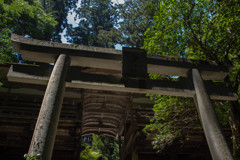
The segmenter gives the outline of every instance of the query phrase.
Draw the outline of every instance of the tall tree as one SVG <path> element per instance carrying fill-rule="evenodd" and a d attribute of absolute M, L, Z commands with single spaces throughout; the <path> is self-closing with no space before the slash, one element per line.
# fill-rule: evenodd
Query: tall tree
<path fill-rule="evenodd" d="M 109 47 L 113 47 L 113 43 L 103 42 L 98 39 L 99 31 L 99 30 L 103 29 L 108 31 L 109 29 L 113 27 L 116 21 L 116 17 L 115 10 L 111 1 L 112 0 L 100 0 L 102 1 L 94 0 L 83 0 L 81 1 L 81 5 L 76 11 L 77 16 L 76 18 L 80 19 L 80 21 L 77 27 L 72 27 L 72 25 L 70 25 L 70 27 L 67 31 L 67 40 L 72 43 L 93 46 Z"/>
<path fill-rule="evenodd" d="M 40 0 L 42 4 L 44 11 L 53 15 L 55 19 L 58 23 L 54 28 L 54 32 L 53 35 L 49 34 L 46 34 L 44 38 L 46 40 L 58 42 L 61 42 L 61 35 L 60 35 L 63 31 L 68 26 L 68 22 L 67 17 L 69 12 L 72 10 L 72 11 L 76 9 L 78 0 Z"/>
<path fill-rule="evenodd" d="M 119 4 L 115 6 L 118 16 L 118 22 L 114 28 L 107 30 L 104 29 L 100 30 L 99 38 L 103 41 L 108 41 L 112 42 L 116 44 L 120 44 L 126 47 L 134 47 L 139 48 L 143 46 L 144 38 L 144 32 L 151 26 L 153 17 L 154 10 L 156 10 L 157 6 L 153 4 L 157 4 L 158 0 L 152 0 L 148 1 L 144 0 L 125 0 L 124 4 Z"/>
<path fill-rule="evenodd" d="M 240 9 L 240 2 L 236 0 L 225 0 L 221 1 L 213 0 L 185 0 L 181 1 L 175 0 L 172 1 L 162 0 L 157 11 L 155 13 L 153 24 L 145 33 L 146 37 L 144 44 L 144 48 L 150 53 L 154 54 L 158 53 L 164 55 L 176 55 L 179 57 L 186 57 L 192 59 L 215 61 L 219 66 L 224 65 L 233 67 L 229 77 L 227 77 L 225 81 L 228 85 L 234 87 L 240 96 L 240 60 L 239 56 L 240 28 L 238 27 L 240 23 L 240 15 L 239 17 Z M 229 103 L 230 123 L 233 134 L 233 149 L 235 160 L 240 158 L 240 116 L 239 102 Z"/>

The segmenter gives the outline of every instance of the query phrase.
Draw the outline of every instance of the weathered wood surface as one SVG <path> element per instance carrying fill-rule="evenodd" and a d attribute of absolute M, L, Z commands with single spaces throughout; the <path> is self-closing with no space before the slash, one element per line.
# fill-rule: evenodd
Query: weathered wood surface
<path fill-rule="evenodd" d="M 175 82 L 171 81 L 163 80 L 151 80 L 125 79 L 121 79 L 121 77 L 84 73 L 83 73 L 79 72 L 71 72 L 68 76 L 68 82 L 66 82 L 66 87 L 73 88 L 80 88 L 100 90 L 121 92 L 136 93 L 140 93 L 144 94 L 149 93 L 165 95 L 187 97 L 194 97 L 195 93 L 195 88 L 194 90 L 193 84 L 190 80 L 182 78 L 181 80 Z M 8 80 L 14 82 L 30 83 L 35 84 L 39 84 L 46 85 L 48 81 L 51 68 L 41 68 L 41 66 L 14 65 L 9 69 Z M 220 100 L 227 100 L 234 101 L 238 99 L 238 96 L 230 89 L 226 87 L 222 86 L 218 86 L 209 81 L 205 81 L 205 82 L 209 89 L 208 92 L 211 99 Z"/>
<path fill-rule="evenodd" d="M 124 93 L 108 92 L 93 90 L 85 90 L 84 88 L 83 93 L 83 99 L 82 104 L 83 108 L 82 115 L 82 134 L 85 135 L 94 133 L 99 134 L 106 134 L 110 136 L 115 137 L 120 133 L 123 126 L 122 120 L 123 121 L 129 100 L 130 93 Z"/>
<path fill-rule="evenodd" d="M 233 158 L 227 144 L 225 140 L 218 121 L 217 118 L 216 114 L 212 105 L 206 89 L 204 83 L 198 70 L 194 68 L 192 72 L 194 85 L 196 92 L 196 105 L 199 115 L 208 144 L 213 160 L 233 160 Z"/>
<path fill-rule="evenodd" d="M 29 88 L 9 89 L 9 92 L 7 92 L 6 88 L 0 87 L 0 136 L 1 138 L 0 143 L 1 155 L 6 159 L 23 159 L 23 155 L 27 153 L 30 143 L 36 121 L 40 108 L 43 96 L 42 91 L 38 92 L 39 86 L 29 85 L 33 88 L 35 87 L 37 88 L 30 90 L 33 91 L 31 95 L 28 93 L 24 94 L 25 90 L 27 93 Z M 80 126 L 80 120 L 77 113 L 79 100 L 76 102 L 76 97 L 71 99 L 71 97 L 67 98 L 65 97 L 60 118 L 54 147 L 54 151 L 52 159 L 63 160 L 67 159 L 71 160 L 75 160 L 76 156 L 74 157 L 73 153 L 76 149 L 75 147 L 77 142 L 75 138 L 78 133 L 76 129 Z M 14 86 L 16 84 L 12 83 L 8 85 Z"/>
<path fill-rule="evenodd" d="M 45 94 L 42 103 L 37 122 L 35 128 L 30 147 L 29 148 L 28 155 L 33 156 L 40 155 L 41 159 L 48 160 L 52 159 L 51 158 L 55 140 L 58 123 L 59 121 L 60 113 L 62 106 L 63 97 L 65 89 L 65 81 L 70 60 L 68 56 L 63 54 L 61 54 L 57 59 L 56 63 L 51 74 Z"/>
<path fill-rule="evenodd" d="M 110 69 L 115 70 L 122 71 L 122 58 L 121 51 L 117 50 L 97 47 L 93 47 L 76 45 L 56 43 L 27 38 L 13 34 L 12 35 L 11 40 L 12 38 L 13 47 L 15 52 L 21 53 L 23 59 L 33 61 L 48 63 L 54 63 L 57 56 L 61 53 L 66 54 L 70 56 L 72 60 L 70 65 L 75 66 L 79 66 L 99 68 Z M 147 55 L 146 59 L 147 65 L 147 73 L 153 73 L 167 75 L 187 77 L 190 72 L 192 68 L 198 68 L 200 71 L 203 79 L 222 80 L 228 75 L 228 68 L 224 67 L 219 67 L 213 64 L 204 64 L 207 62 L 196 62 L 189 60 L 184 59 L 174 60 L 168 60 L 164 57 L 152 55 Z"/>

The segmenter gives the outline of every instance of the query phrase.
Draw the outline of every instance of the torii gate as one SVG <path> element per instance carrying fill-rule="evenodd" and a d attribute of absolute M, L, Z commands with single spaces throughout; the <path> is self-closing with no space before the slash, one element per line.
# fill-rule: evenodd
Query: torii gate
<path fill-rule="evenodd" d="M 170 61 L 158 56 L 146 55 L 145 51 L 125 48 L 123 50 L 123 54 L 118 50 L 95 47 L 91 47 L 56 43 L 26 38 L 12 34 L 12 41 L 15 52 L 21 53 L 23 59 L 37 62 L 50 63 L 55 63 L 52 72 L 50 76 L 44 73 L 29 73 L 30 68 L 27 65 L 18 69 L 18 65 L 13 65 L 9 71 L 8 76 L 9 81 L 39 84 L 44 84 L 48 83 L 32 139 L 28 154 L 31 156 L 39 154 L 43 160 L 50 160 L 51 158 L 63 98 L 65 87 L 78 88 L 96 89 L 121 92 L 144 93 L 150 93 L 174 96 L 189 97 L 194 98 L 195 102 L 203 128 L 213 160 L 229 160 L 233 159 L 222 133 L 212 105 L 210 99 L 234 101 L 238 99 L 237 95 L 228 88 L 223 87 L 219 88 L 209 81 L 202 80 L 223 80 L 228 74 L 228 69 L 225 67 L 218 67 L 215 65 L 198 64 L 188 60 L 174 61 Z M 79 66 L 101 68 L 122 71 L 122 78 L 115 77 L 110 75 L 93 75 L 81 73 L 81 71 L 75 71 L 68 75 L 68 69 L 72 66 Z M 154 73 L 166 75 L 181 76 L 180 80 L 176 82 L 172 82 L 161 80 L 151 80 L 146 78 L 148 73 Z"/>

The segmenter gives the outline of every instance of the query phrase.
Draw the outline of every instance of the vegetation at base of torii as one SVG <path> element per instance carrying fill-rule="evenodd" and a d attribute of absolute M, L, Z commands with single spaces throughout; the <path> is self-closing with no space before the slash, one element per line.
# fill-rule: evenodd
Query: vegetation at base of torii
<path fill-rule="evenodd" d="M 117 142 L 114 138 L 106 136 L 99 136 L 95 134 L 93 134 L 92 137 L 92 145 L 84 144 L 85 149 L 80 153 L 80 158 L 83 160 L 96 160 L 100 159 L 105 160 L 118 160 L 119 158 L 119 147 Z"/>
<path fill-rule="evenodd" d="M 81 151 L 80 155 L 80 159 L 83 160 L 96 160 L 101 157 L 101 154 L 92 150 L 90 145 L 86 144 L 81 145 L 85 147 L 86 148 L 82 151 Z"/>
<path fill-rule="evenodd" d="M 240 94 L 240 46 L 240 1 L 236 0 L 225 0 L 221 1 L 213 0 L 185 0 L 181 1 L 175 0 L 170 1 L 166 0 L 162 0 L 158 5 L 158 8 L 154 15 L 153 24 L 145 33 L 144 50 L 145 48 L 149 54 L 158 54 L 166 56 L 173 55 L 179 58 L 187 58 L 191 59 L 213 61 L 220 66 L 223 65 L 232 67 L 230 74 L 225 80 L 228 86 L 233 87 L 239 96 Z M 230 115 L 229 120 L 232 131 L 233 149 L 234 159 L 240 159 L 240 114 L 239 103 L 235 102 L 230 102 L 227 106 Z M 164 102 L 161 102 L 160 106 L 166 105 L 170 107 L 172 106 L 167 103 L 169 98 L 163 98 Z M 164 116 L 169 117 L 167 111 Z"/>
<path fill-rule="evenodd" d="M 29 160 L 41 160 L 41 159 L 40 155 L 30 156 L 27 154 L 25 154 L 24 157 L 24 159 Z"/>

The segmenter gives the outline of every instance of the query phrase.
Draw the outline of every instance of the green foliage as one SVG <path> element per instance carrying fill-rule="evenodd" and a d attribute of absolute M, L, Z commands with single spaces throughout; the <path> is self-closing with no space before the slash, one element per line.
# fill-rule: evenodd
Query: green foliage
<path fill-rule="evenodd" d="M 196 110 L 194 104 L 193 100 L 189 98 L 184 98 L 167 96 L 155 95 L 147 95 L 153 100 L 155 100 L 155 105 L 153 106 L 154 116 L 150 119 L 150 124 L 145 127 L 144 129 L 145 133 L 149 134 L 153 134 L 155 136 L 152 143 L 155 149 L 158 149 L 158 151 L 161 151 L 167 147 L 172 144 L 172 142 L 178 138 L 185 140 L 186 137 L 182 137 L 182 135 L 187 135 L 187 133 L 191 131 L 193 126 L 198 126 L 198 118 Z"/>
<path fill-rule="evenodd" d="M 91 46 L 109 47 L 113 47 L 113 43 L 112 43 L 105 41 L 99 40 L 98 37 L 100 30 L 105 30 L 109 31 L 114 25 L 116 21 L 116 13 L 113 4 L 110 0 L 100 0 L 102 1 L 94 0 L 83 0 L 81 1 L 81 5 L 76 11 L 77 17 L 75 17 L 80 19 L 80 21 L 77 27 L 72 27 L 72 25 L 69 25 L 69 27 L 67 31 L 67 36 L 68 42 L 70 42 L 76 44 L 81 44 Z"/>
<path fill-rule="evenodd" d="M 182 1 L 174 0 L 170 1 L 166 0 L 162 0 L 158 5 L 158 7 L 154 15 L 152 25 L 145 33 L 144 49 L 146 49 L 149 54 L 159 54 L 165 56 L 170 56 L 175 55 L 181 58 L 187 58 L 197 60 L 202 60 L 213 61 L 220 66 L 223 65 L 232 67 L 231 73 L 225 80 L 229 86 L 233 87 L 238 93 L 240 95 L 240 30 L 240 1 L 236 0 L 225 0 L 221 1 L 213 0 L 199 0 L 195 1 L 183 0 Z M 162 108 L 167 107 L 169 111 L 162 110 L 163 114 L 158 112 L 162 111 L 155 108 L 155 113 L 152 123 L 146 128 L 148 132 L 156 135 L 155 141 L 154 143 L 158 145 L 167 144 L 166 142 L 171 143 L 171 140 L 178 136 L 180 132 L 173 127 L 176 125 L 174 119 L 168 118 L 169 113 L 176 109 L 169 105 L 169 97 L 159 97 L 160 101 L 153 107 L 156 108 L 158 105 Z M 228 111 L 226 102 L 217 102 L 215 105 L 217 115 L 222 125 L 227 127 Z M 188 104 L 177 104 L 176 106 L 180 108 L 184 106 L 188 106 Z M 184 127 L 185 123 L 180 121 L 183 117 L 179 116 L 180 125 Z M 164 119 L 168 119 L 168 123 L 164 122 Z M 171 102 L 176 100 L 171 98 Z M 158 117 L 161 120 L 157 120 Z"/>
<path fill-rule="evenodd" d="M 240 25 L 240 2 L 236 0 L 224 1 L 207 0 L 191 1 L 186 0 L 180 1 L 175 0 L 173 1 L 164 0 L 159 3 L 159 7 L 154 16 L 152 27 L 148 28 L 145 33 L 146 39 L 145 37 L 144 47 L 150 54 L 173 55 L 178 55 L 181 57 L 186 57 L 190 59 L 201 60 L 210 60 L 215 62 L 220 65 L 233 66 L 233 69 L 230 75 L 230 79 L 233 87 L 237 88 L 239 84 L 240 66 L 239 49 L 240 51 L 240 30 L 238 26 Z"/>
<path fill-rule="evenodd" d="M 8 1 L 0 0 L 0 52 L 1 54 L 0 59 L 0 63 L 16 61 L 18 59 L 13 54 L 10 37 L 11 33 L 14 33 L 25 36 L 28 36 L 39 39 L 44 39 L 46 35 L 52 35 L 54 27 L 57 23 L 54 19 L 51 14 L 46 13 L 43 9 L 41 3 L 37 0 L 28 1 L 24 0 L 16 0 Z"/>
<path fill-rule="evenodd" d="M 95 134 L 93 134 L 92 137 L 92 146 L 90 147 L 89 145 L 85 144 L 85 150 L 81 152 L 81 159 L 85 160 L 89 159 L 94 160 L 98 159 L 100 157 L 104 160 L 118 160 L 119 158 L 119 149 L 117 141 L 113 138 L 106 136 L 99 136 Z"/>
<path fill-rule="evenodd" d="M 54 27 L 57 23 L 51 15 L 52 14 L 47 14 L 43 9 L 41 3 L 37 0 L 33 0 L 31 5 L 28 1 L 20 0 L 14 0 L 9 2 L 11 3 L 6 3 L 4 2 L 6 1 L 2 0 L 0 2 L 1 12 L 0 10 L 1 14 L 0 21 L 1 21 L 0 26 L 1 29 L 5 28 L 9 28 L 15 33 L 22 35 L 27 35 L 31 37 L 39 39 L 43 39 L 44 37 L 44 32 L 48 33 L 51 35 L 52 32 Z"/>
<path fill-rule="evenodd" d="M 216 101 L 218 102 L 214 102 L 213 105 L 214 105 L 216 114 L 219 121 L 223 128 L 224 127 L 229 127 L 229 116 L 230 116 L 228 108 L 228 102 L 224 101 Z"/>
<path fill-rule="evenodd" d="M 91 149 L 89 145 L 85 144 L 84 146 L 85 148 L 80 154 L 80 156 L 81 160 L 96 160 L 102 155 L 98 152 L 96 152 Z"/>
<path fill-rule="evenodd" d="M 40 0 L 42 4 L 43 8 L 46 13 L 52 14 L 55 19 L 58 23 L 54 28 L 53 36 L 49 35 L 45 35 L 45 40 L 51 40 L 55 42 L 61 42 L 61 35 L 60 35 L 63 31 L 64 29 L 68 27 L 68 22 L 67 17 L 69 12 L 76 9 L 78 0 Z"/>
<path fill-rule="evenodd" d="M 27 154 L 25 154 L 24 157 L 26 160 L 40 160 L 41 158 L 41 156 L 40 155 L 30 156 Z"/>
<path fill-rule="evenodd" d="M 160 53 L 165 55 L 172 54 L 179 54 L 182 56 L 187 56 L 188 58 L 213 60 L 220 64 L 225 61 L 228 62 L 228 56 L 237 55 L 239 47 L 238 43 L 239 41 L 239 27 L 236 25 L 240 23 L 238 14 L 239 10 L 236 6 L 240 6 L 239 2 L 235 1 L 228 2 L 224 1 L 222 2 L 202 0 L 198 1 L 170 1 L 164 0 L 159 4 L 159 8 L 155 14 L 152 27 L 147 30 L 146 34 L 145 49 L 147 49 L 149 53 Z"/>
<path fill-rule="evenodd" d="M 16 57 L 14 56 L 12 47 L 11 42 L 10 36 L 12 32 L 10 29 L 6 28 L 5 28 L 0 31 L 0 47 L 1 45 L 0 52 L 0 64 L 2 64 L 8 62 L 12 62 L 16 61 Z"/>
<path fill-rule="evenodd" d="M 102 159 L 105 160 L 118 160 L 119 158 L 119 150 L 117 140 L 116 140 L 113 138 L 106 136 L 100 136 L 93 134 L 92 137 L 93 140 L 92 145 L 92 150 L 98 152 L 102 154 Z"/>
<path fill-rule="evenodd" d="M 93 151 L 101 153 L 102 151 L 103 149 L 104 151 L 104 145 L 101 139 L 98 135 L 94 134 L 92 136 L 92 149 Z"/>
<path fill-rule="evenodd" d="M 104 147 L 101 152 L 104 156 L 103 159 L 110 160 L 118 160 L 119 158 L 119 150 L 118 141 L 115 139 L 111 137 L 105 136 L 101 136 L 101 139 L 104 145 Z"/>
<path fill-rule="evenodd" d="M 117 23 L 115 27 L 108 30 L 104 29 L 104 28 L 99 31 L 99 35 L 98 38 L 102 41 L 107 41 L 124 45 L 124 46 L 133 47 L 138 47 L 138 48 L 143 46 L 144 36 L 144 32 L 145 32 L 147 28 L 151 26 L 151 21 L 153 18 L 153 14 L 156 7 L 152 4 L 156 4 L 158 2 L 155 0 L 156 1 L 150 0 L 152 1 L 140 0 L 125 0 L 125 3 L 114 6 L 116 9 L 118 17 Z"/>

